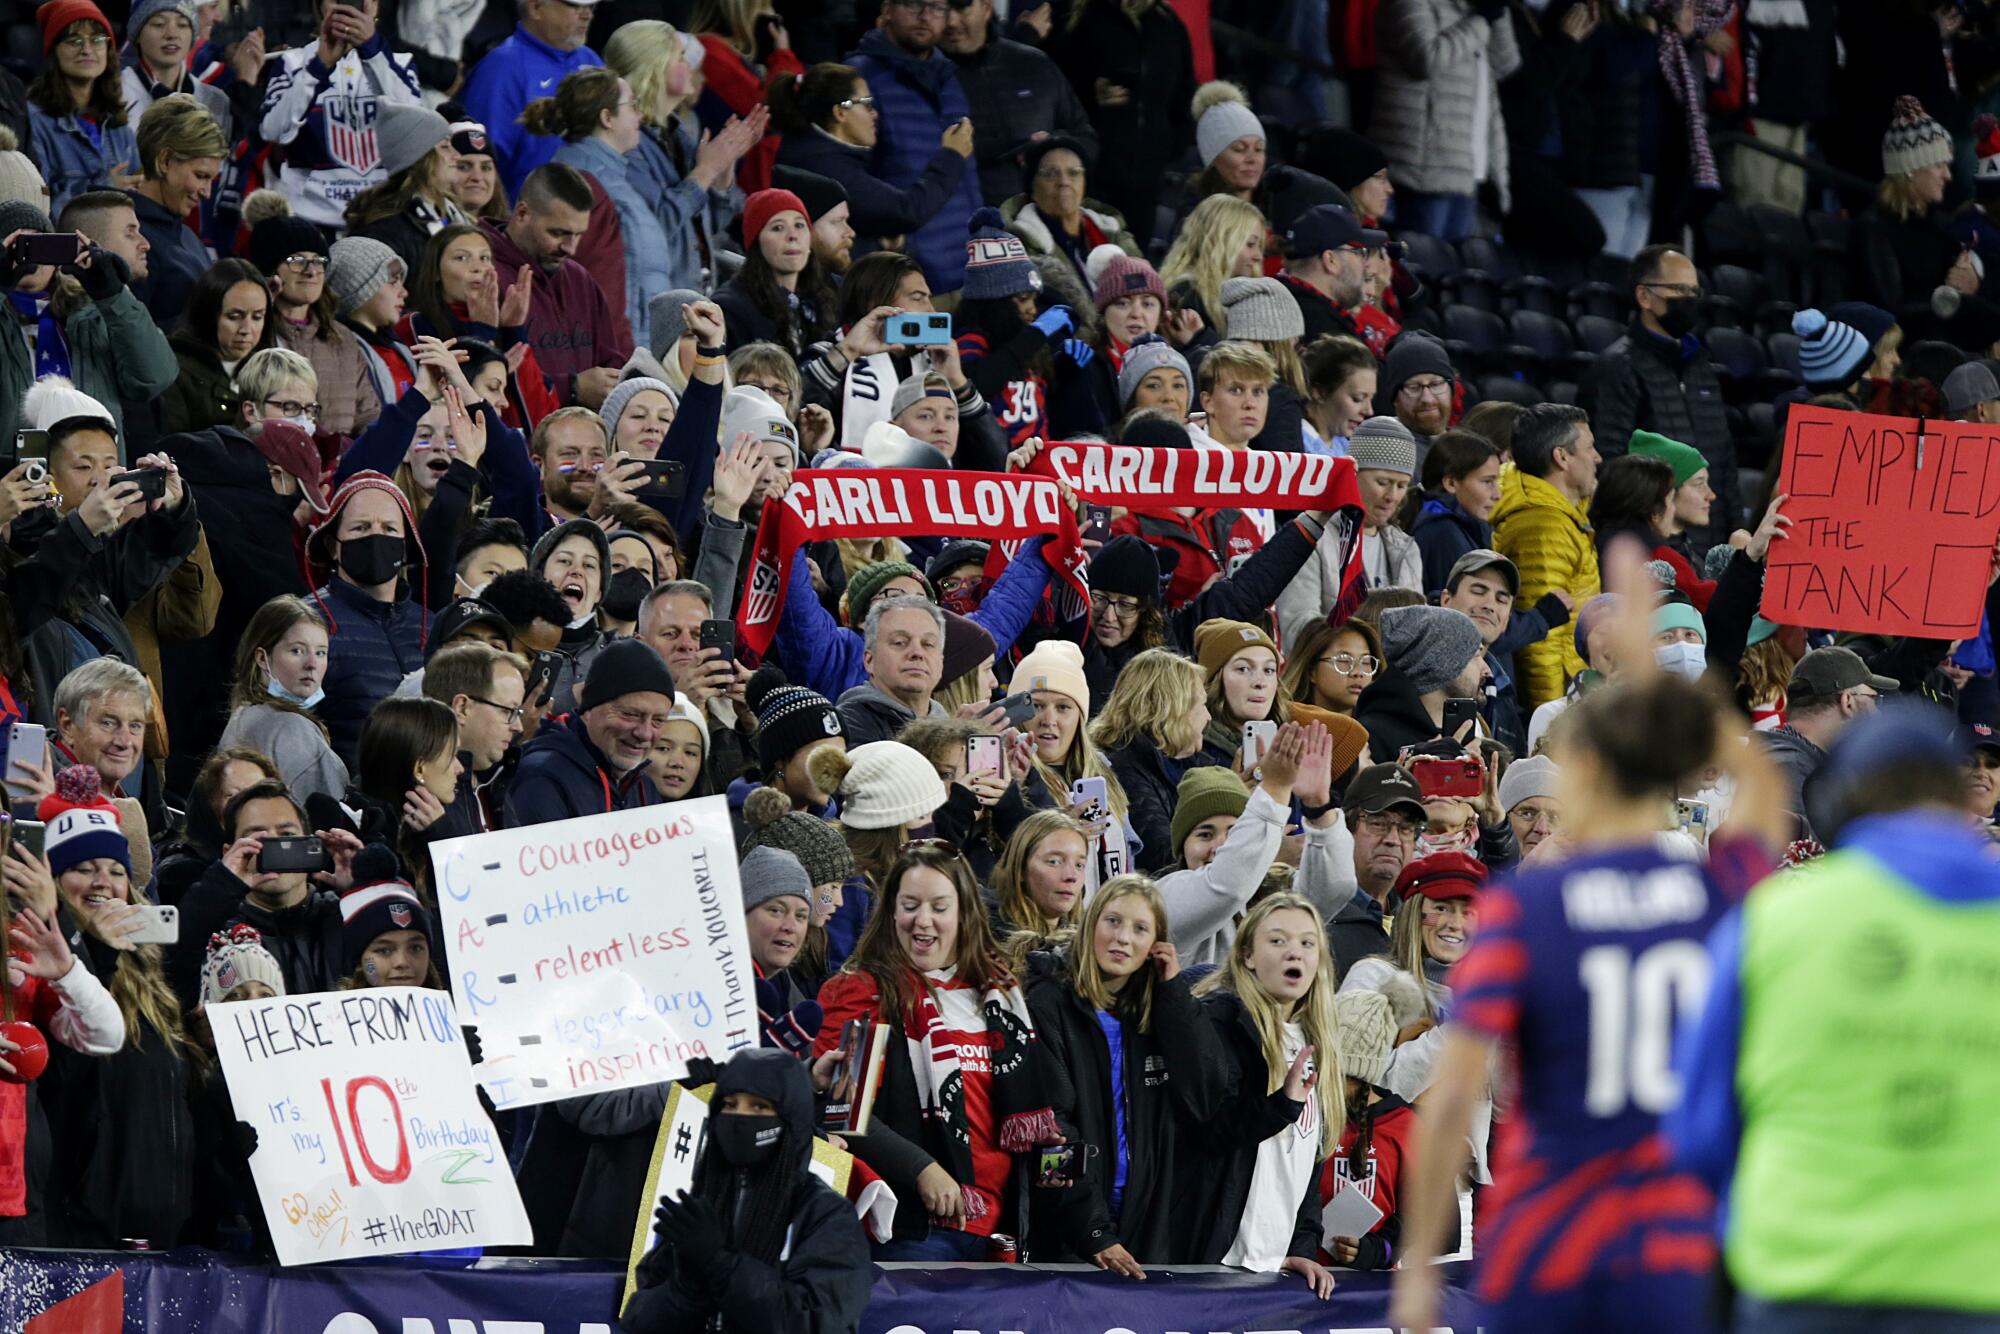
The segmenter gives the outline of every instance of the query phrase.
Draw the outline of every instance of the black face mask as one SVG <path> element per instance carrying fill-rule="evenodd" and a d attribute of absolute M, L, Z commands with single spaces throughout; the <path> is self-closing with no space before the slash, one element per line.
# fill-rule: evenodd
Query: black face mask
<path fill-rule="evenodd" d="M 1695 297 L 1674 297 L 1665 301 L 1665 308 L 1657 318 L 1663 330 L 1670 336 L 1677 339 L 1683 338 L 1694 331 L 1698 316 L 1698 303 Z"/>
<path fill-rule="evenodd" d="M 624 621 L 636 621 L 640 604 L 653 585 L 647 572 L 631 567 L 613 574 L 608 582 L 600 604 L 606 615 L 615 620 Z"/>
<path fill-rule="evenodd" d="M 374 587 L 388 582 L 401 574 L 406 554 L 405 538 L 396 535 L 380 534 L 341 541 L 338 561 L 341 571 L 355 584 L 362 587 Z"/>
<path fill-rule="evenodd" d="M 720 1113 L 710 1118 L 709 1132 L 722 1156 L 732 1167 L 748 1170 L 761 1166 L 777 1154 L 783 1139 L 783 1122 L 775 1115 L 754 1115 L 738 1113 Z"/>

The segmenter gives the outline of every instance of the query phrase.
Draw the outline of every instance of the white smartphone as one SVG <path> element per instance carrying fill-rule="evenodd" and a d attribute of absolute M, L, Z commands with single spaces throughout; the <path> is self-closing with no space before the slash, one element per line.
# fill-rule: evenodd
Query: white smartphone
<path fill-rule="evenodd" d="M 166 945 L 178 943 L 180 933 L 178 907 L 174 905 L 133 904 L 136 910 L 145 917 L 146 921 L 140 929 L 127 938 L 132 944 L 155 944 Z"/>
<path fill-rule="evenodd" d="M 1243 723 L 1243 740 L 1242 745 L 1245 767 L 1254 770 L 1274 742 L 1278 727 L 1277 723 L 1266 720 Z"/>
<path fill-rule="evenodd" d="M 1098 776 L 1087 776 L 1074 781 L 1070 790 L 1070 800 L 1072 807 L 1082 804 L 1086 806 L 1083 818 L 1090 820 L 1106 818 L 1110 813 L 1108 787 L 1105 779 Z"/>
<path fill-rule="evenodd" d="M 11 725 L 8 742 L 6 782 L 17 787 L 26 785 L 16 764 L 23 759 L 46 767 L 48 752 L 46 729 L 43 725 L 24 722 L 18 722 Z"/>

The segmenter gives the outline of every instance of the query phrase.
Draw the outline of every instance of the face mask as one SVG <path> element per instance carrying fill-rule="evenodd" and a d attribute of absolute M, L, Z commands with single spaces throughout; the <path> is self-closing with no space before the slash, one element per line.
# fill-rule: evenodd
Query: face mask
<path fill-rule="evenodd" d="M 595 609 L 593 609 L 584 613 L 569 623 L 567 629 L 581 629 L 594 624 L 596 619 Z"/>
<path fill-rule="evenodd" d="M 1427 832 L 1416 837 L 1413 859 L 1444 851 L 1472 852 L 1474 847 L 1474 837 L 1471 830 L 1462 830 L 1455 833 L 1433 835 Z"/>
<path fill-rule="evenodd" d="M 939 599 L 939 605 L 961 616 L 969 616 L 979 608 L 979 602 L 976 592 L 962 589 L 955 589 Z"/>
<path fill-rule="evenodd" d="M 378 586 L 396 578 L 403 568 L 406 550 L 405 539 L 397 535 L 379 534 L 341 541 L 338 560 L 339 568 L 354 584 L 364 587 Z"/>
<path fill-rule="evenodd" d="M 267 693 L 276 698 L 284 700 L 304 709 L 311 709 L 324 699 L 325 693 L 323 689 L 316 690 L 309 697 L 300 697 L 283 686 L 275 677 L 271 676 L 267 681 Z"/>
<path fill-rule="evenodd" d="M 1690 297 L 1674 297 L 1665 302 L 1666 309 L 1658 316 L 1659 324 L 1669 336 L 1677 339 L 1684 338 L 1694 330 L 1697 319 L 1697 299 Z"/>
<path fill-rule="evenodd" d="M 709 1131 L 723 1157 L 730 1165 L 739 1169 L 753 1169 L 765 1163 L 777 1152 L 783 1138 L 783 1123 L 776 1115 L 752 1115 L 737 1113 L 721 1113 L 711 1118 Z"/>
<path fill-rule="evenodd" d="M 639 606 L 653 585 L 648 573 L 633 567 L 614 573 L 605 590 L 601 605 L 607 616 L 618 621 L 634 621 L 637 617 Z"/>
<path fill-rule="evenodd" d="M 467 583 L 462 576 L 455 576 L 459 585 L 464 591 L 462 595 L 471 598 L 480 598 L 489 584 L 485 583 L 474 585 Z"/>
<path fill-rule="evenodd" d="M 313 435 L 316 429 L 316 422 L 312 417 L 301 415 L 293 417 L 285 417 L 279 419 L 297 427 L 306 433 L 309 437 Z"/>
<path fill-rule="evenodd" d="M 1656 660 L 1663 671 L 1681 676 L 1691 681 L 1700 679 L 1706 667 L 1705 644 L 1682 642 L 1656 647 Z"/>

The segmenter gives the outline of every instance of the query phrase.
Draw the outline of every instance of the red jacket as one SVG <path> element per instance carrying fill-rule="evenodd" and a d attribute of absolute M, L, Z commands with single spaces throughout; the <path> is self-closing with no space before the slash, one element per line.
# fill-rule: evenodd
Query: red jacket
<path fill-rule="evenodd" d="M 25 1169 L 27 1127 L 26 1085 L 0 1081 L 0 1217 L 21 1217 L 27 1213 Z M 49 1042 L 49 1022 L 63 1002 L 53 987 L 30 975 L 14 993 L 15 1013 L 34 1022 Z"/>
<path fill-rule="evenodd" d="M 1152 545 L 1176 551 L 1179 560 L 1172 573 L 1167 597 L 1168 611 L 1187 604 L 1224 573 L 1233 559 L 1256 553 L 1263 540 L 1255 524 L 1237 509 L 1211 508 L 1186 517 L 1174 512 L 1129 514 L 1113 522 L 1113 535 L 1134 534 Z"/>
<path fill-rule="evenodd" d="M 1352 1267 L 1364 1269 L 1386 1268 L 1395 1261 L 1394 1243 L 1400 1240 L 1399 1208 L 1405 1169 L 1418 1123 L 1414 1108 L 1396 1096 L 1384 1095 L 1363 1118 L 1350 1117 L 1337 1150 L 1323 1165 L 1318 1186 L 1322 1207 L 1350 1178 L 1383 1214 L 1363 1241 Z M 1366 1120 L 1370 1135 L 1363 1173 L 1354 1177 L 1349 1157 Z M 1329 1263 L 1332 1258 L 1322 1248 L 1320 1259 Z"/>
<path fill-rule="evenodd" d="M 706 51 L 701 69 L 706 88 L 722 100 L 735 116 L 744 116 L 764 100 L 770 84 L 783 74 L 804 75 L 804 65 L 791 50 L 775 50 L 762 77 L 720 34 L 701 34 L 700 39 Z M 743 156 L 738 168 L 739 183 L 747 194 L 768 187 L 781 136 L 774 130 Z"/>

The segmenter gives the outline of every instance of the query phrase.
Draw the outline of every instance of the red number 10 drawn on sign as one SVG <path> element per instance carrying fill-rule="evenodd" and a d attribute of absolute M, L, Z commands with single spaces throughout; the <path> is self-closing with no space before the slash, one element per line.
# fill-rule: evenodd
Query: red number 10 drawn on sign
<path fill-rule="evenodd" d="M 359 1151 L 364 1166 L 375 1181 L 385 1184 L 397 1184 L 406 1180 L 413 1170 L 399 1103 L 392 1089 L 380 1078 L 371 1076 L 349 1080 L 346 1086 L 346 1123 L 352 1128 L 355 1148 Z M 367 1088 L 375 1088 L 388 1100 L 397 1129 L 398 1139 L 396 1158 L 393 1168 L 386 1170 L 376 1162 L 368 1146 L 358 1117 L 357 1104 L 360 1092 Z M 329 1079 L 323 1078 L 321 1084 L 350 1184 L 359 1186 L 347 1138 Z"/>

